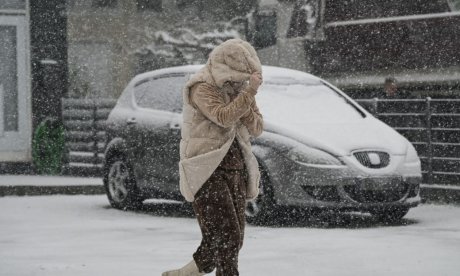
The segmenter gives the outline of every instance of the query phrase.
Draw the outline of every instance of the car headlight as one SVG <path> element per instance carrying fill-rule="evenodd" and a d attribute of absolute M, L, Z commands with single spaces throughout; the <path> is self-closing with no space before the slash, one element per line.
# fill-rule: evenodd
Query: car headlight
<path fill-rule="evenodd" d="M 335 166 L 342 166 L 342 162 L 330 154 L 320 150 L 308 147 L 303 147 L 301 148 L 293 148 L 287 152 L 287 157 L 293 161 L 300 164 L 308 166 L 316 167 L 320 167 L 322 166 L 326 167 Z"/>
<path fill-rule="evenodd" d="M 420 160 L 416 151 L 414 147 L 411 143 L 408 143 L 408 145 L 406 153 L 405 162 L 408 163 L 413 163 L 420 162 Z"/>

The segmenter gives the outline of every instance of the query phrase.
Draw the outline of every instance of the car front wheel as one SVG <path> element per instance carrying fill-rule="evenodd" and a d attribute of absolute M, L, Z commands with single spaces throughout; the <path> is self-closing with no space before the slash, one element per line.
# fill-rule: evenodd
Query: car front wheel
<path fill-rule="evenodd" d="M 139 195 L 136 185 L 136 183 L 133 172 L 125 157 L 121 156 L 116 156 L 111 158 L 107 163 L 104 172 L 104 184 L 109 201 L 112 207 L 120 209 L 139 209 L 142 205 L 142 199 Z"/>

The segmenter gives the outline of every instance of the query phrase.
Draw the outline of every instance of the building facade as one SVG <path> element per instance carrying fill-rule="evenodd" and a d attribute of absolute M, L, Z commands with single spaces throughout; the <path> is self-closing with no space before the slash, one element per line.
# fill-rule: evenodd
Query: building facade
<path fill-rule="evenodd" d="M 399 87 L 409 96 L 460 97 L 460 21 L 460 0 L 442 0 L 432 1 L 410 0 L 406 1 L 396 0 L 383 1 L 375 0 L 291 0 L 261 0 L 259 9 L 272 16 L 278 21 L 275 26 L 276 40 L 270 45 L 263 45 L 259 51 L 265 64 L 292 67 L 321 76 L 343 89 L 351 96 L 357 98 L 367 98 L 377 96 L 382 91 L 385 79 L 390 78 L 396 79 Z"/>
<path fill-rule="evenodd" d="M 229 1 L 225 2 L 213 0 L 171 1 L 149 0 L 68 0 L 67 7 L 69 48 L 68 55 L 70 75 L 69 79 L 70 83 L 69 96 L 82 98 L 103 97 L 117 97 L 130 79 L 136 74 L 163 67 L 177 65 L 202 63 L 206 61 L 208 53 L 214 46 L 227 39 L 242 36 L 241 29 L 245 27 L 237 19 L 249 11 L 255 1 Z"/>
<path fill-rule="evenodd" d="M 458 0 L 418 1 L 392 1 L 362 0 L 363 6 L 355 5 L 359 1 L 317 0 L 238 0 L 227 1 L 211 0 L 45 0 L 1 0 L 0 5 L 0 115 L 0 162 L 31 162 L 33 133 L 37 125 L 49 117 L 61 119 L 61 97 L 96 98 L 117 98 L 130 79 L 136 74 L 167 66 L 204 63 L 209 52 L 218 44 L 230 38 L 238 37 L 249 40 L 257 49 L 263 64 L 292 68 L 320 75 L 358 98 L 373 96 L 372 92 L 382 88 L 386 77 L 396 78 L 399 86 L 412 93 L 431 95 L 443 90 L 444 96 L 459 96 L 460 84 L 460 5 Z"/>
<path fill-rule="evenodd" d="M 0 65 L 0 117 L 0 162 L 30 162 L 32 158 L 32 138 L 35 127 L 46 118 L 50 117 L 59 119 L 60 113 L 60 98 L 67 89 L 67 63 L 66 26 L 64 7 L 59 0 L 1 0 L 0 5 Z"/>

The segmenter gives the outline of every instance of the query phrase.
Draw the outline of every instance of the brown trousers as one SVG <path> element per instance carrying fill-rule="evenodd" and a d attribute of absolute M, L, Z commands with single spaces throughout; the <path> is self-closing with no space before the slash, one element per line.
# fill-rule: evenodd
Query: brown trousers
<path fill-rule="evenodd" d="M 202 272 L 209 273 L 216 269 L 216 276 L 232 276 L 239 275 L 238 268 L 238 254 L 243 244 L 245 221 L 246 194 L 247 174 L 245 170 L 229 170 L 218 168 L 216 170 L 200 189 L 195 196 L 195 200 L 192 204 L 202 233 L 202 240 L 193 257 L 201 273 Z"/>

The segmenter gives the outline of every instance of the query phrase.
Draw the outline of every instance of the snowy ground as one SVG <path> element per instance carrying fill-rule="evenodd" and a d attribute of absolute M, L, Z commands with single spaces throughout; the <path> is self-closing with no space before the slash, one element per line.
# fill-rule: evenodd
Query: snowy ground
<path fill-rule="evenodd" d="M 105 196 L 62 196 L 6 197 L 0 198 L 0 275 L 10 276 L 19 275 L 108 275 L 112 276 L 161 275 L 162 271 L 181 265 L 189 261 L 200 239 L 200 232 L 194 218 L 188 216 L 174 205 L 149 203 L 142 212 L 125 212 L 110 208 Z M 299 222 L 286 227 L 264 227 L 248 226 L 244 245 L 240 255 L 240 275 L 265 275 L 417 275 L 459 275 L 460 267 L 460 207 L 448 206 L 424 205 L 410 211 L 404 222 L 397 225 L 386 226 L 378 223 L 366 215 L 348 214 L 324 216 L 320 221 L 297 218 Z"/>
<path fill-rule="evenodd" d="M 33 175 L 0 175 L 0 186 L 67 186 L 90 185 L 96 185 L 103 186 L 102 178 L 83 177 L 55 176 L 47 176 L 39 175 L 41 176 Z"/>

